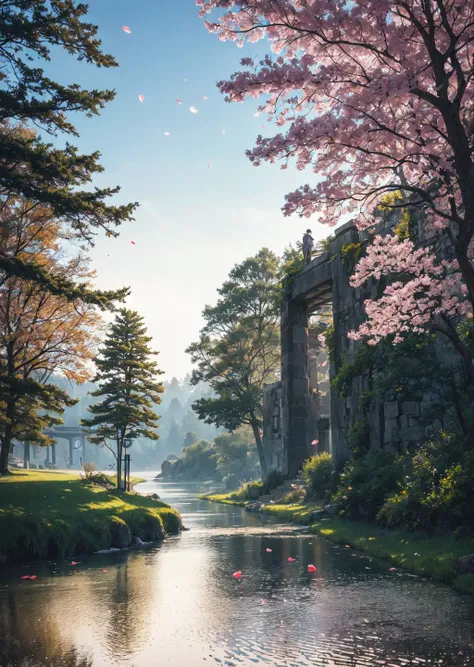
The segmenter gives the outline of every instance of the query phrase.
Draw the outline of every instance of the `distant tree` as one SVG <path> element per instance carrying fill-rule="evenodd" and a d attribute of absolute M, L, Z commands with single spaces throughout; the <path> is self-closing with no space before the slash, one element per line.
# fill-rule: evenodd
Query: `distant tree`
<path fill-rule="evenodd" d="M 183 443 L 183 448 L 188 447 L 196 443 L 198 440 L 196 433 L 192 432 L 187 432 Z"/>
<path fill-rule="evenodd" d="M 7 473 L 8 458 L 13 440 L 50 446 L 54 441 L 42 432 L 46 427 L 62 423 L 59 415 L 65 407 L 74 405 L 76 401 L 70 398 L 64 386 L 58 386 L 55 375 L 65 380 L 83 382 L 91 376 L 89 364 L 98 343 L 101 320 L 93 306 L 82 301 L 72 304 L 66 298 L 44 290 L 38 282 L 19 278 L 0 271 L 0 439 L 1 443 L 0 474 Z M 22 217 L 10 222 L 3 230 L 2 243 L 12 250 L 12 256 L 28 263 L 33 262 L 44 270 L 73 281 L 80 279 L 89 285 L 95 275 L 90 270 L 87 257 L 82 253 L 74 257 L 68 257 L 62 246 L 64 226 L 53 217 L 48 207 L 38 206 Z"/>
<path fill-rule="evenodd" d="M 281 293 L 280 276 L 280 260 L 265 247 L 256 255 L 233 267 L 229 275 L 229 279 L 218 289 L 219 299 L 215 306 L 206 306 L 202 316 L 206 323 L 201 332 L 199 341 L 191 345 L 187 350 L 196 366 L 192 376 L 192 383 L 207 382 L 215 393 L 215 397 L 198 399 L 192 406 L 201 420 L 232 430 L 243 424 L 249 424 L 253 431 L 263 477 L 268 473 L 261 439 L 262 417 L 262 396 L 264 384 L 273 382 L 278 378 L 280 369 L 279 326 Z"/>
<path fill-rule="evenodd" d="M 88 407 L 92 418 L 82 420 L 82 425 L 91 431 L 89 440 L 106 447 L 114 454 L 117 464 L 117 487 L 121 488 L 121 464 L 125 440 L 143 437 L 153 440 L 160 438 L 156 432 L 159 418 L 153 410 L 153 404 L 159 404 L 161 400 L 160 396 L 163 391 L 163 384 L 156 379 L 162 373 L 151 357 L 157 354 L 150 349 L 149 345 L 151 338 L 147 336 L 142 317 L 136 312 L 124 308 L 118 311 L 114 322 L 110 325 L 105 342 L 96 360 L 97 373 L 94 381 L 99 384 L 99 389 L 91 394 L 104 400 Z M 115 441 L 115 451 L 108 445 L 107 440 Z"/>
<path fill-rule="evenodd" d="M 168 435 L 166 441 L 166 452 L 171 453 L 175 453 L 181 451 L 182 439 L 180 436 L 179 428 L 174 420 L 171 424 Z"/>
<path fill-rule="evenodd" d="M 70 232 L 90 243 L 98 229 L 103 229 L 110 235 L 117 236 L 116 227 L 131 218 L 136 204 L 113 205 L 106 202 L 119 192 L 118 188 L 89 187 L 96 175 L 104 170 L 99 163 L 99 153 L 82 154 L 69 143 L 63 149 L 45 141 L 44 136 L 62 134 L 79 136 L 71 120 L 73 114 L 96 115 L 116 96 L 112 90 L 85 89 L 78 84 L 55 81 L 47 76 L 41 66 L 50 60 L 53 51 L 63 58 L 68 54 L 86 63 L 105 68 L 118 66 L 113 57 L 102 52 L 96 26 L 85 21 L 89 6 L 72 0 L 8 0 L 0 4 L 1 45 L 0 56 L 0 219 L 7 224 L 18 220 L 39 205 L 47 206 L 54 216 L 61 219 Z M 76 283 L 60 273 L 51 271 L 28 258 L 14 257 L 0 243 L 0 270 L 20 278 L 38 282 L 46 289 L 71 299 L 86 299 L 106 308 L 114 298 L 123 298 L 127 290 L 112 292 L 96 292 L 83 283 Z M 17 207 L 18 196 L 28 202 L 27 207 Z M 34 126 L 41 134 L 36 134 L 30 129 Z"/>
<path fill-rule="evenodd" d="M 183 410 L 180 401 L 176 398 L 172 398 L 172 399 L 168 408 L 168 412 L 169 416 L 172 420 L 177 422 L 181 420 Z"/>

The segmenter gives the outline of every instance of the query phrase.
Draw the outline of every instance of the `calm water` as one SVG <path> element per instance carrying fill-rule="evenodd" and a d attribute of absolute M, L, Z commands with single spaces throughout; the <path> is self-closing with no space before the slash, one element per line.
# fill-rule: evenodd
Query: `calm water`
<path fill-rule="evenodd" d="M 474 662 L 474 599 L 456 594 L 451 589 L 405 574 L 388 572 L 390 566 L 299 532 L 292 527 L 281 527 L 235 508 L 196 500 L 197 486 L 149 482 L 141 489 L 157 491 L 161 498 L 179 509 L 190 531 L 156 546 L 126 552 L 78 558 L 79 564 L 59 563 L 32 564 L 4 570 L 0 575 L 0 667 L 148 667 L 165 665 L 192 667 L 199 665 L 346 666 L 468 665 Z M 310 576 L 305 569 L 312 562 L 319 570 Z M 19 579 L 24 574 L 37 574 L 36 581 Z M 244 573 L 238 582 L 231 575 L 239 569 Z M 289 555 L 297 560 L 288 564 Z"/>

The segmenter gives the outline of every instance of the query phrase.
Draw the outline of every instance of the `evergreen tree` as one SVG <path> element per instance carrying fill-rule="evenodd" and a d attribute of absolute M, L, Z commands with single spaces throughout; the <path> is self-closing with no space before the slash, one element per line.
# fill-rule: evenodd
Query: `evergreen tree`
<path fill-rule="evenodd" d="M 196 366 L 192 376 L 192 384 L 206 382 L 215 394 L 199 399 L 192 405 L 200 420 L 232 431 L 244 423 L 252 427 L 263 477 L 267 471 L 261 436 L 262 420 L 262 397 L 264 384 L 276 381 L 280 372 L 279 328 L 281 293 L 280 275 L 281 271 L 279 259 L 268 249 L 264 248 L 256 255 L 233 267 L 228 279 L 218 291 L 220 298 L 215 306 L 207 306 L 203 312 L 205 323 L 198 342 L 192 344 L 187 350 Z"/>
<path fill-rule="evenodd" d="M 166 441 L 166 450 L 167 454 L 179 452 L 181 450 L 182 438 L 180 437 L 179 428 L 176 422 L 172 421 Z"/>
<path fill-rule="evenodd" d="M 104 343 L 96 360 L 97 372 L 95 379 L 100 388 L 91 395 L 104 399 L 89 407 L 92 418 L 82 420 L 82 425 L 92 432 L 88 440 L 107 447 L 113 453 L 117 462 L 117 486 L 121 489 L 121 463 L 124 450 L 124 441 L 142 436 L 156 441 L 159 437 L 156 430 L 159 418 L 153 410 L 153 405 L 161 402 L 160 395 L 163 391 L 163 384 L 156 379 L 162 372 L 150 357 L 158 353 L 152 351 L 149 346 L 151 338 L 147 336 L 143 320 L 136 312 L 123 308 L 118 311 L 115 321 L 111 324 Z M 115 452 L 108 444 L 109 439 L 115 442 Z"/>
<path fill-rule="evenodd" d="M 25 208 L 19 208 L 15 200 L 18 196 L 28 202 L 27 213 L 39 205 L 48 206 L 52 214 L 65 222 L 70 232 L 91 243 L 97 230 L 102 228 L 110 235 L 118 235 L 115 228 L 132 217 L 135 203 L 118 206 L 107 204 L 109 198 L 118 192 L 119 188 L 89 188 L 94 176 L 102 171 L 98 152 L 84 155 L 68 143 L 62 148 L 46 142 L 29 128 L 33 126 L 50 135 L 62 134 L 79 136 L 71 120 L 71 113 L 98 114 L 115 95 L 111 90 L 88 90 L 75 83 L 68 84 L 51 80 L 40 66 L 51 59 L 52 50 L 62 49 L 71 56 L 98 67 L 108 68 L 118 66 L 113 57 L 102 52 L 96 26 L 86 21 L 88 5 L 71 0 L 7 0 L 0 3 L 1 48 L 0 55 L 0 226 L 25 215 Z M 85 299 L 107 308 L 113 298 L 123 298 L 126 291 L 96 293 L 84 284 L 76 284 L 57 273 L 52 273 L 32 260 L 11 256 L 0 243 L 0 270 L 17 277 L 39 282 L 52 293 L 65 295 L 70 299 Z"/>

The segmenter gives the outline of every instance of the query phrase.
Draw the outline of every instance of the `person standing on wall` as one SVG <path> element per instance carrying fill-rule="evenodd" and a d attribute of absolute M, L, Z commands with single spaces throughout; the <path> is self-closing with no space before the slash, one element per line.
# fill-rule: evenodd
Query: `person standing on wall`
<path fill-rule="evenodd" d="M 303 250 L 304 260 L 306 265 L 311 262 L 311 258 L 312 252 L 314 245 L 314 241 L 311 230 L 307 229 L 303 237 Z"/>

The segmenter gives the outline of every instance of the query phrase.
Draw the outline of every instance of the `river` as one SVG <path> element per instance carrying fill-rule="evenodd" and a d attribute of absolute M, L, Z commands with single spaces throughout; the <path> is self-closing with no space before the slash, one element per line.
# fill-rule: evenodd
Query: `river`
<path fill-rule="evenodd" d="M 199 486 L 151 481 L 150 473 L 148 482 L 136 488 L 145 492 L 154 491 L 179 510 L 189 531 L 156 545 L 112 553 L 78 558 L 79 563 L 36 563 L 6 568 L 0 573 L 0 667 L 193 667 L 199 665 L 295 667 L 303 666 L 404 667 L 408 665 L 471 665 L 474 661 L 474 598 L 457 594 L 449 588 L 399 571 L 389 572 L 390 565 L 304 533 L 291 526 L 283 526 L 231 506 L 196 500 Z M 38 575 L 35 581 L 20 579 L 25 573 Z M 307 564 L 315 564 L 317 572 L 307 573 Z M 241 570 L 241 580 L 233 579 L 233 573 Z"/>

